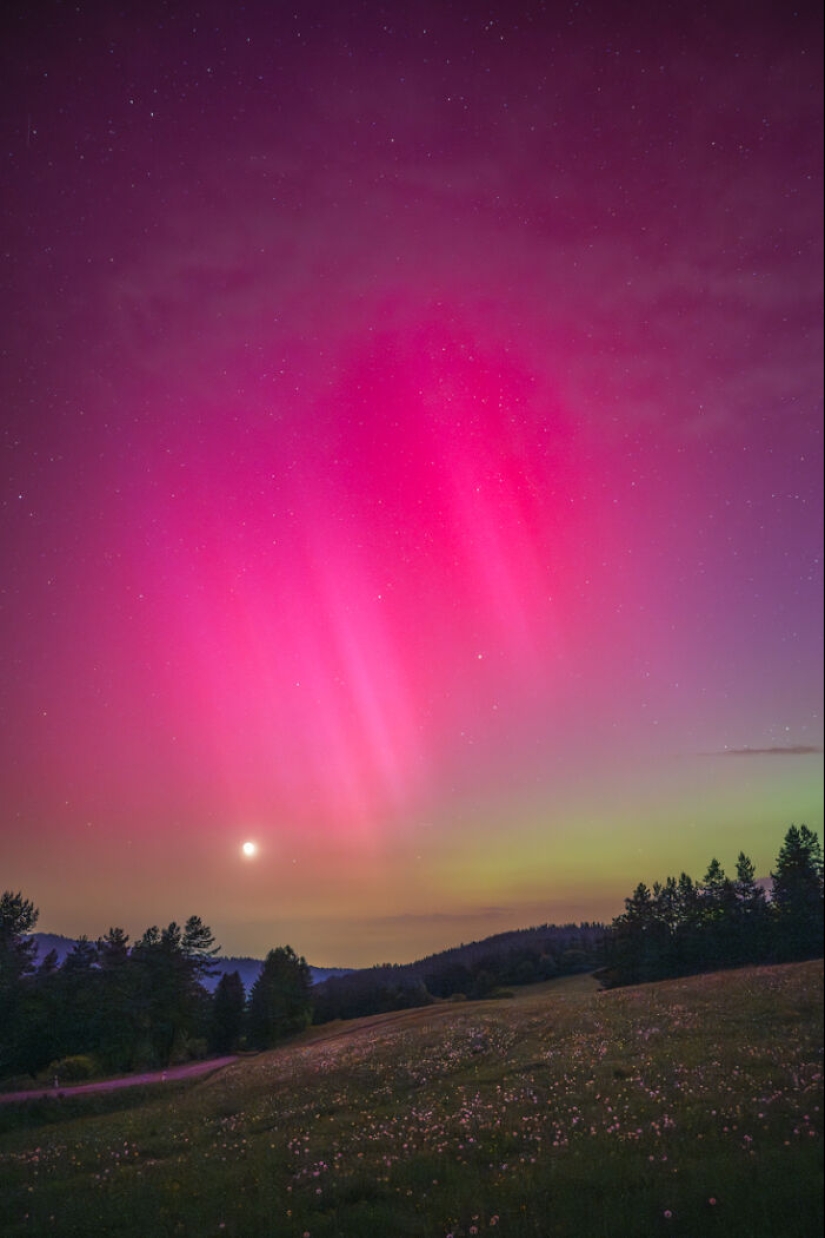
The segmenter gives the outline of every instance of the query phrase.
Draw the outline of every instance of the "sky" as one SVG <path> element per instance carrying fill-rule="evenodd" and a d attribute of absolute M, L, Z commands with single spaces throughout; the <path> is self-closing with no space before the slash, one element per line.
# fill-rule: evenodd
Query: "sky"
<path fill-rule="evenodd" d="M 90 937 L 201 915 L 227 954 L 258 955 L 287 942 L 316 967 L 402 962 L 509 928 L 616 917 L 634 886 L 684 871 L 699 879 L 715 855 L 731 873 L 743 849 L 766 877 L 792 821 L 822 832 L 822 29 L 819 3 L 486 0 L 127 3 L 10 0 L 2 21 L 2 249 L 0 677 L 0 888 L 20 890 L 39 907 L 41 930 Z"/>

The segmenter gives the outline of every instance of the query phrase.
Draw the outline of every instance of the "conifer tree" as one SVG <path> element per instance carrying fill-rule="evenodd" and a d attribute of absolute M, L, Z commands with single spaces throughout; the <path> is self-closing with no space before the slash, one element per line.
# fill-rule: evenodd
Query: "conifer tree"
<path fill-rule="evenodd" d="M 138 968 L 130 962 L 129 936 L 120 927 L 111 927 L 98 942 L 98 951 L 101 973 L 101 1032 L 98 1048 L 102 1061 L 111 1069 L 129 1069 L 136 1063 L 137 1043 L 135 1015 L 139 1005 L 136 985 Z"/>
<path fill-rule="evenodd" d="M 241 1035 L 246 997 L 242 980 L 238 971 L 222 974 L 213 998 L 210 1034 L 210 1047 L 219 1053 L 228 1053 L 237 1048 Z"/>
<path fill-rule="evenodd" d="M 743 963 L 759 961 L 768 953 L 769 922 L 768 906 L 764 890 L 756 881 L 754 864 L 741 850 L 738 857 L 734 887 L 736 900 L 734 917 L 735 923 L 736 961 Z"/>
<path fill-rule="evenodd" d="M 248 1019 L 248 1042 L 256 1048 L 269 1048 L 285 1037 L 294 1034 L 309 1025 L 312 1016 L 311 987 L 311 972 L 304 958 L 297 956 L 289 945 L 271 950 L 266 957 L 262 970 L 251 991 Z"/>
<path fill-rule="evenodd" d="M 0 897 L 0 1070 L 10 1067 L 14 1060 L 17 1043 L 23 1033 L 20 1024 L 22 999 L 24 994 L 24 979 L 34 971 L 35 943 L 28 938 L 37 923 L 39 912 L 30 900 L 24 899 L 20 892 L 5 891 Z"/>
<path fill-rule="evenodd" d="M 798 959 L 817 956 L 822 953 L 823 925 L 823 864 L 822 849 L 817 835 L 804 825 L 790 825 L 778 856 L 776 871 L 772 873 L 773 883 L 772 901 L 777 919 L 779 956 L 783 958 Z"/>
<path fill-rule="evenodd" d="M 211 931 L 198 917 L 190 917 L 184 929 L 174 921 L 161 931 L 156 925 L 147 929 L 132 951 L 130 963 L 137 968 L 136 995 L 136 1016 L 143 1029 L 143 1053 L 161 1064 L 167 1064 L 173 1057 L 184 1054 L 187 1040 L 200 1029 L 209 1001 L 200 980 L 212 970 L 212 957 L 217 950 Z"/>

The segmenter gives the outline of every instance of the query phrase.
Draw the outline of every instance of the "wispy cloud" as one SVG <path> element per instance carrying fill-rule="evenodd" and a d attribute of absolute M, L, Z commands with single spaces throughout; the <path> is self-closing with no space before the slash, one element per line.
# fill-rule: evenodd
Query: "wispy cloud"
<path fill-rule="evenodd" d="M 701 754 L 708 756 L 738 757 L 793 756 L 820 754 L 824 751 L 821 747 L 808 745 L 793 745 L 789 746 L 777 746 L 762 748 L 728 748 L 718 751 Z"/>
<path fill-rule="evenodd" d="M 513 914 L 514 908 L 494 906 L 479 908 L 464 912 L 403 913 L 394 916 L 370 917 L 370 923 L 374 925 L 398 925 L 417 922 L 432 923 L 439 923 L 446 922 L 450 923 L 475 922 L 481 918 L 488 919 L 496 919 Z"/>

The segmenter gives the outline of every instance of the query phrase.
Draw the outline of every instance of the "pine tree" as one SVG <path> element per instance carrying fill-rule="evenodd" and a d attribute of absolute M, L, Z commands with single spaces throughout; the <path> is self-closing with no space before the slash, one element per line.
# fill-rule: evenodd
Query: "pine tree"
<path fill-rule="evenodd" d="M 24 979 L 34 971 L 35 944 L 28 936 L 36 925 L 39 913 L 31 901 L 24 899 L 20 892 L 5 891 L 0 897 L 0 1071 L 11 1069 L 14 1064 L 18 1041 L 24 1034 L 20 1024 L 22 1002 L 24 994 Z"/>
<path fill-rule="evenodd" d="M 215 944 L 215 939 L 209 927 L 197 916 L 190 916 L 186 923 L 181 940 L 181 951 L 188 963 L 193 979 L 198 981 L 215 974 L 214 956 L 219 953 L 220 947 Z"/>
<path fill-rule="evenodd" d="M 124 930 L 118 927 L 110 927 L 107 933 L 97 941 L 98 955 L 102 969 L 107 971 L 115 970 L 125 964 L 129 956 L 129 937 Z"/>
<path fill-rule="evenodd" d="M 800 959 L 822 955 L 823 921 L 823 858 L 818 836 L 804 824 L 799 827 L 790 825 L 777 859 L 776 872 L 772 873 L 773 883 L 772 901 L 777 920 L 779 954 L 781 958 Z"/>
<path fill-rule="evenodd" d="M 101 1029 L 98 1050 L 102 1060 L 110 1069 L 129 1069 L 136 1063 L 138 1042 L 136 1016 L 139 1006 L 136 982 L 138 968 L 130 963 L 129 936 L 120 927 L 111 927 L 97 943 L 101 972 Z"/>
<path fill-rule="evenodd" d="M 97 1050 L 100 1032 L 101 1012 L 100 973 L 98 969 L 98 953 L 96 945 L 83 935 L 74 944 L 55 977 L 57 1000 L 56 1022 L 59 1047 L 58 1056 L 93 1053 Z"/>
<path fill-rule="evenodd" d="M 21 893 L 14 894 L 6 890 L 0 897 L 0 1002 L 9 995 L 22 976 L 30 974 L 34 967 L 33 960 L 37 945 L 28 938 L 39 918 L 39 912 L 30 901 L 23 898 Z"/>
<path fill-rule="evenodd" d="M 161 931 L 156 925 L 147 930 L 132 950 L 130 963 L 136 970 L 136 1017 L 143 1030 L 143 1053 L 161 1064 L 166 1064 L 174 1057 L 185 1056 L 187 1041 L 194 1035 L 202 1035 L 202 1025 L 210 1000 L 200 981 L 212 970 L 212 957 L 217 950 L 211 931 L 198 917 L 190 917 L 183 929 L 174 921 Z"/>
<path fill-rule="evenodd" d="M 713 857 L 701 885 L 701 900 L 702 918 L 708 923 L 719 919 L 723 913 L 724 893 L 727 880 L 725 872 L 718 859 Z"/>
<path fill-rule="evenodd" d="M 769 922 L 768 905 L 763 888 L 756 882 L 754 865 L 748 856 L 740 851 L 737 861 L 736 878 L 733 884 L 736 901 L 734 912 L 735 926 L 735 945 L 736 961 L 743 963 L 758 961 L 765 957 L 768 947 Z"/>
<path fill-rule="evenodd" d="M 213 1000 L 210 1034 L 210 1045 L 218 1053 L 228 1053 L 237 1048 L 241 1036 L 246 998 L 243 983 L 238 971 L 222 974 L 216 989 Z"/>
<path fill-rule="evenodd" d="M 663 920 L 659 918 L 658 900 L 663 888 L 657 885 L 653 892 L 643 883 L 639 883 L 629 898 L 625 899 L 625 912 L 614 921 L 608 952 L 608 970 L 614 983 L 637 983 L 659 978 L 663 973 L 663 959 L 668 943 L 668 930 Z"/>
<path fill-rule="evenodd" d="M 266 957 L 262 970 L 251 991 L 248 1018 L 248 1036 L 250 1044 L 257 1048 L 269 1048 L 285 1037 L 294 1034 L 309 1025 L 312 1016 L 311 987 L 311 972 L 304 958 L 297 956 L 290 946 L 272 949 Z"/>

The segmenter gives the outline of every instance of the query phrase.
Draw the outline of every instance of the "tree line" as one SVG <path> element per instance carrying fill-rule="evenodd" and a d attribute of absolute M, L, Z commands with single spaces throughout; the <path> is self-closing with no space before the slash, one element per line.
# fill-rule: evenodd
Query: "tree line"
<path fill-rule="evenodd" d="M 102 1071 L 124 1072 L 232 1051 L 243 1042 L 252 1048 L 265 1048 L 308 1025 L 311 1019 L 311 974 L 307 963 L 288 946 L 270 951 L 248 998 L 238 972 L 222 975 L 212 995 L 203 982 L 216 973 L 214 958 L 219 949 L 208 926 L 197 916 L 190 917 L 182 927 L 175 922 L 162 929 L 152 925 L 132 946 L 122 928 L 112 928 L 95 943 L 82 936 L 59 966 L 55 950 L 35 964 L 36 942 L 30 938 L 40 913 L 21 893 L 0 894 L 0 1077 L 25 1074 L 35 1076 L 48 1068 L 65 1080 Z"/>
<path fill-rule="evenodd" d="M 122 928 L 112 928 L 95 942 L 81 936 L 60 965 L 55 949 L 38 963 L 33 933 L 39 913 L 30 900 L 8 891 L 0 896 L 0 1077 L 52 1072 L 65 1082 L 99 1072 L 128 1072 L 246 1048 L 265 1049 L 305 1028 L 312 1021 L 318 1023 L 419 1006 L 446 999 L 477 999 L 499 994 L 510 988 L 596 967 L 604 925 L 548 925 L 503 934 L 444 951 L 408 965 L 387 964 L 332 977 L 313 987 L 310 967 L 288 945 L 270 951 L 248 996 L 238 971 L 224 972 L 211 993 L 208 984 L 220 970 L 214 961 L 219 949 L 209 928 L 197 915 L 161 929 L 154 925 L 132 944 Z"/>
<path fill-rule="evenodd" d="M 398 1010 L 450 999 L 484 999 L 515 987 L 595 968 L 600 960 L 599 948 L 605 932 L 604 924 L 585 924 L 547 925 L 507 932 L 438 953 L 407 965 L 386 964 L 330 978 L 315 987 L 313 994 L 315 1023 Z"/>
<path fill-rule="evenodd" d="M 640 882 L 609 929 L 600 924 L 547 925 L 502 934 L 448 950 L 407 965 L 387 964 L 331 978 L 313 987 L 308 963 L 287 945 L 270 951 L 248 996 L 238 971 L 222 974 L 212 994 L 205 982 L 216 975 L 218 947 L 210 930 L 197 915 L 162 929 L 152 925 L 133 945 L 122 928 L 112 928 L 95 942 L 81 936 L 60 965 L 55 950 L 38 963 L 32 934 L 39 914 L 32 902 L 8 890 L 0 896 L 0 1078 L 53 1070 L 65 1080 L 98 1072 L 125 1072 L 243 1048 L 266 1049 L 310 1025 L 457 999 L 477 999 L 501 995 L 519 986 L 581 971 L 594 971 L 606 986 L 626 985 L 731 966 L 802 959 L 821 956 L 823 927 L 823 858 L 818 836 L 805 826 L 790 826 L 778 855 L 769 897 L 756 879 L 752 861 L 740 851 L 734 877 L 728 877 L 715 857 L 699 883 L 685 873 L 649 887 Z"/>
<path fill-rule="evenodd" d="M 686 872 L 649 887 L 641 882 L 625 902 L 625 912 L 614 920 L 603 944 L 604 965 L 597 975 L 608 987 L 644 982 L 727 967 L 818 958 L 823 953 L 823 855 L 818 836 L 805 825 L 791 825 L 787 831 L 777 858 L 769 897 L 755 878 L 754 864 L 744 852 L 739 853 L 733 878 L 727 875 L 716 857 L 712 859 L 703 879 L 696 883 Z"/>

